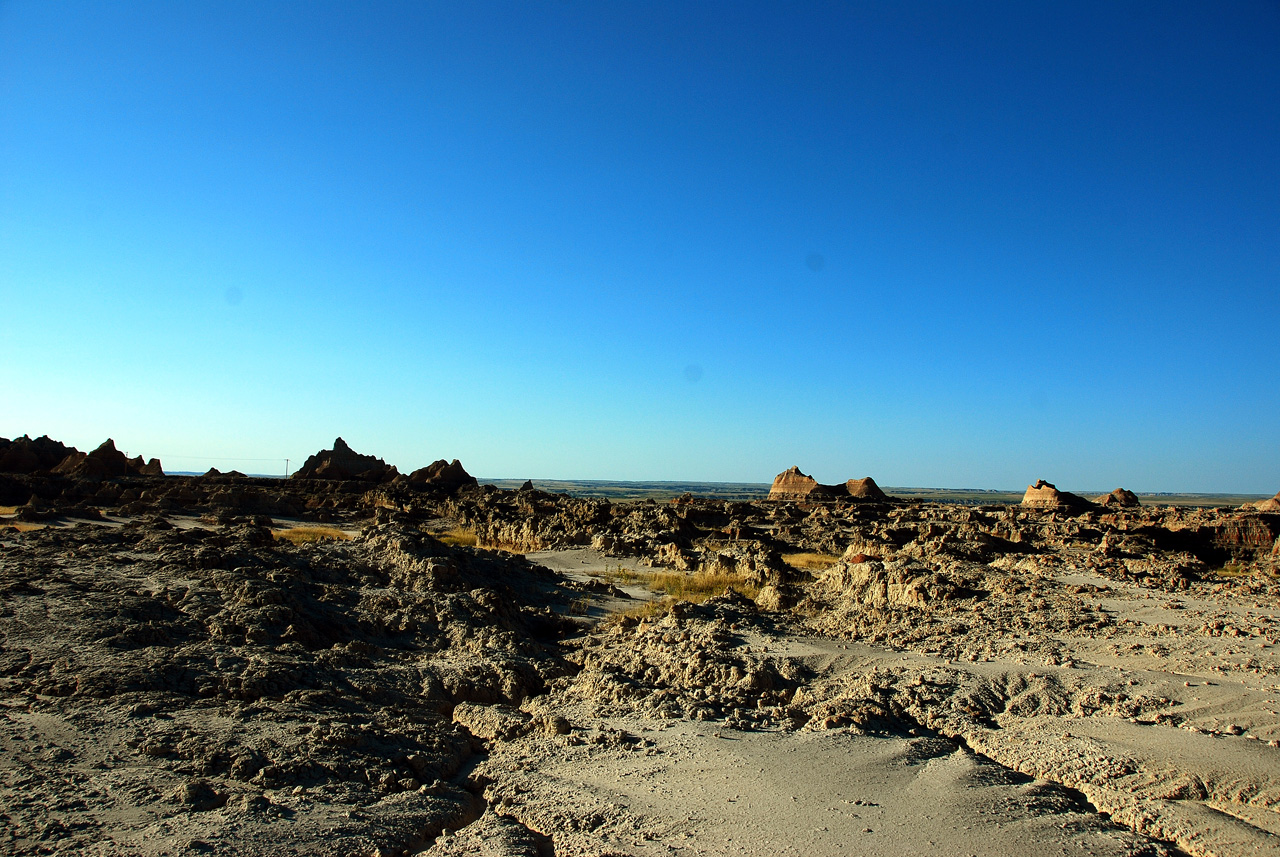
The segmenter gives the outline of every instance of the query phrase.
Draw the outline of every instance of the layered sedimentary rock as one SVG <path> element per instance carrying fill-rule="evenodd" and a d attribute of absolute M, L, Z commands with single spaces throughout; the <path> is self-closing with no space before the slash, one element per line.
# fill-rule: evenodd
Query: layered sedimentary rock
<path fill-rule="evenodd" d="M 816 480 L 800 471 L 798 466 L 792 466 L 775 477 L 770 490 L 769 499 L 793 499 L 809 497 L 819 486 Z"/>
<path fill-rule="evenodd" d="M 354 480 L 370 482 L 381 482 L 395 477 L 398 473 L 395 467 L 376 457 L 356 453 L 341 437 L 337 437 L 331 450 L 322 450 L 309 457 L 301 468 L 292 475 L 292 479 L 321 479 Z"/>
<path fill-rule="evenodd" d="M 870 476 L 859 479 L 850 479 L 844 484 L 850 497 L 865 499 L 884 500 L 888 499 L 887 495 L 881 490 Z"/>
<path fill-rule="evenodd" d="M 1085 508 L 1091 505 L 1089 501 L 1069 492 L 1059 491 L 1054 484 L 1041 479 L 1037 481 L 1034 485 L 1028 486 L 1021 505 L 1030 508 L 1054 510 L 1063 509 L 1078 509 Z"/>
<path fill-rule="evenodd" d="M 847 498 L 882 500 L 888 499 L 871 477 L 849 480 L 843 484 L 831 485 L 820 484 L 812 477 L 801 472 L 798 467 L 794 466 L 775 476 L 769 495 L 770 500 L 834 499 Z"/>
<path fill-rule="evenodd" d="M 1102 506 L 1128 508 L 1133 508 L 1141 506 L 1140 500 L 1135 493 L 1123 488 L 1118 488 L 1108 494 L 1093 499 L 1093 502 Z"/>

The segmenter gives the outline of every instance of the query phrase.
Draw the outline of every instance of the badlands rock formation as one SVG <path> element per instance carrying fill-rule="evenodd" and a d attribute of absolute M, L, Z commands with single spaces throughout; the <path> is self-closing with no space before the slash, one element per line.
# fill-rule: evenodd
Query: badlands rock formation
<path fill-rule="evenodd" d="M 1276 853 L 1280 834 L 1280 514 L 1257 509 L 949 504 L 866 500 L 624 503 L 481 486 L 314 478 L 79 476 L 44 469 L 5 475 L 39 520 L 0 519 L 0 844 L 7 854 L 582 855 L 935 853 L 940 854 L 1250 855 Z M 658 600 L 653 588 L 683 581 L 715 586 L 685 600 Z M 479 547 L 457 545 L 459 531 L 475 533 Z"/>
<path fill-rule="evenodd" d="M 1113 507 L 1133 508 L 1141 505 L 1140 501 L 1136 494 L 1123 488 L 1118 488 L 1108 494 L 1094 498 L 1092 502 L 1102 506 Z"/>
<path fill-rule="evenodd" d="M 407 481 L 416 486 L 437 486 L 452 490 L 468 486 L 474 486 L 478 484 L 476 479 L 468 473 L 456 458 L 451 462 L 440 459 L 425 467 L 414 471 L 408 475 Z"/>
<path fill-rule="evenodd" d="M 815 479 L 801 472 L 798 467 L 794 466 L 775 476 L 769 495 L 769 500 L 830 500 L 850 497 L 860 499 L 884 501 L 889 499 L 881 490 L 872 478 L 850 479 L 845 484 L 831 485 L 819 484 Z"/>
<path fill-rule="evenodd" d="M 834 488 L 834 486 L 820 486 L 815 479 L 801 472 L 797 466 L 792 466 L 776 476 L 772 483 L 768 499 L 776 500 L 791 499 L 806 499 L 816 492 L 820 492 L 823 487 Z"/>
<path fill-rule="evenodd" d="M 1090 505 L 1090 501 L 1071 493 L 1057 490 L 1055 485 L 1044 480 L 1039 480 L 1033 485 L 1028 486 L 1021 504 L 1027 508 L 1048 509 L 1078 509 Z"/>
<path fill-rule="evenodd" d="M 849 497 L 884 501 L 889 499 L 886 495 L 870 476 L 859 479 L 851 479 L 844 483 Z"/>
<path fill-rule="evenodd" d="M 25 435 L 11 441 L 5 438 L 0 438 L 0 473 L 24 474 L 52 470 L 68 456 L 76 450 L 46 436 L 42 436 L 34 440 Z"/>
<path fill-rule="evenodd" d="M 1280 512 L 1280 493 L 1274 496 L 1250 505 L 1254 510 L 1265 512 Z"/>
<path fill-rule="evenodd" d="M 332 450 L 323 450 L 312 455 L 290 478 L 297 479 L 355 480 L 369 482 L 386 482 L 398 475 L 396 468 L 373 456 L 356 453 L 340 436 L 335 440 Z"/>
<path fill-rule="evenodd" d="M 117 450 L 112 439 L 107 440 L 93 451 L 85 453 L 44 436 L 34 440 L 25 435 L 12 441 L 0 437 L 0 473 L 15 474 L 28 474 L 51 473 L 83 479 L 116 479 L 132 476 L 164 476 L 160 460 L 153 458 L 145 462 L 140 455 L 130 460 Z"/>

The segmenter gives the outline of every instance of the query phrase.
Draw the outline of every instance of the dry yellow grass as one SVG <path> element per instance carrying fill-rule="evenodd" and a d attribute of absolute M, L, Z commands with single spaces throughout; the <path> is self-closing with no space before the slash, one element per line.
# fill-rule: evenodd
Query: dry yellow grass
<path fill-rule="evenodd" d="M 663 571 L 646 572 L 620 567 L 606 567 L 605 572 L 596 572 L 591 575 L 614 584 L 631 585 L 645 582 L 652 591 L 673 599 L 699 603 L 730 588 L 734 589 L 753 599 L 758 591 L 757 587 L 746 582 L 742 576 L 736 574 L 699 572 L 691 574 L 687 573 Z"/>
<path fill-rule="evenodd" d="M 792 567 L 798 569 L 818 571 L 828 568 L 839 561 L 839 557 L 830 554 L 811 552 L 796 552 L 782 555 L 783 561 Z"/>
<path fill-rule="evenodd" d="M 461 527 L 456 527 L 448 531 L 441 533 L 434 533 L 433 536 L 446 545 L 476 547 L 478 539 L 475 532 Z"/>
<path fill-rule="evenodd" d="M 587 572 L 593 577 L 604 580 L 615 585 L 631 585 L 643 582 L 649 582 L 653 576 L 653 572 L 644 572 L 620 566 L 607 566 L 603 572 Z"/>
<path fill-rule="evenodd" d="M 1215 577 L 1223 579 L 1232 579 L 1252 576 L 1265 577 L 1273 577 L 1277 576 L 1276 572 L 1263 568 L 1252 568 L 1240 563 L 1229 563 L 1218 569 L 1213 569 L 1210 573 Z"/>
<path fill-rule="evenodd" d="M 0 515 L 7 516 L 15 514 L 17 510 L 18 506 L 0 506 Z"/>
<path fill-rule="evenodd" d="M 1 526 L 13 529 L 20 533 L 24 532 L 28 532 L 44 528 L 47 524 L 39 523 L 11 522 Z"/>
<path fill-rule="evenodd" d="M 754 599 L 758 592 L 758 587 L 745 581 L 743 577 L 735 574 L 698 572 L 693 574 L 687 574 L 676 572 L 660 572 L 654 574 L 648 584 L 653 591 L 663 593 L 668 597 L 676 600 L 700 603 L 729 589 L 733 589 L 748 598 Z"/>
<path fill-rule="evenodd" d="M 617 583 L 631 584 L 645 581 L 652 592 L 661 593 L 662 597 L 614 614 L 614 620 L 624 617 L 638 619 L 656 618 L 668 612 L 673 604 L 680 601 L 699 603 L 732 589 L 753 601 L 759 591 L 757 586 L 749 582 L 741 575 L 722 573 L 697 572 L 692 574 L 666 571 L 642 572 L 619 567 L 606 569 L 605 573 L 592 575 Z"/>
<path fill-rule="evenodd" d="M 333 527 L 308 526 L 283 529 L 273 531 L 273 535 L 276 539 L 288 541 L 296 545 L 300 544 L 334 540 L 347 540 L 352 537 L 343 531 Z"/>

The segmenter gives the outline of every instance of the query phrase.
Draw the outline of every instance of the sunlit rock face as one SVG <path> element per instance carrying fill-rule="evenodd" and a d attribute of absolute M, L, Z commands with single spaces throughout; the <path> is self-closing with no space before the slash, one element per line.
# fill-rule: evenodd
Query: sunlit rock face
<path fill-rule="evenodd" d="M 801 472 L 798 467 L 794 466 L 775 476 L 768 499 L 782 500 L 827 499 L 848 495 L 845 485 L 822 485 L 813 478 Z"/>
<path fill-rule="evenodd" d="M 1021 505 L 1030 508 L 1054 510 L 1058 509 L 1081 508 L 1091 505 L 1089 501 L 1069 492 L 1059 491 L 1054 484 L 1041 479 L 1033 485 L 1028 486 Z"/>
<path fill-rule="evenodd" d="M 844 484 L 850 497 L 863 499 L 886 500 L 887 496 L 870 476 L 859 479 L 850 479 Z"/>

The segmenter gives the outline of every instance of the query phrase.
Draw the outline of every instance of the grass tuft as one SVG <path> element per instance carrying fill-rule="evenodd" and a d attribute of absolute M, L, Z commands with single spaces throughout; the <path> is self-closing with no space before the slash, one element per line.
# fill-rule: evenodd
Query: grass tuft
<path fill-rule="evenodd" d="M 473 547 L 477 546 L 478 538 L 475 532 L 461 527 L 457 527 L 442 533 L 432 533 L 434 537 L 443 543 L 450 546 L 460 546 Z"/>
<path fill-rule="evenodd" d="M 700 603 L 711 597 L 722 594 L 728 589 L 733 589 L 748 598 L 754 599 L 758 593 L 758 587 L 747 582 L 742 575 L 716 572 L 701 572 L 690 574 L 675 572 L 658 572 L 653 575 L 649 583 L 651 589 L 675 600 Z"/>
<path fill-rule="evenodd" d="M 1263 567 L 1251 567 L 1243 563 L 1227 563 L 1222 568 L 1214 569 L 1210 572 L 1214 577 L 1221 579 L 1233 579 L 1252 576 L 1259 577 L 1277 577 L 1277 571 Z"/>
<path fill-rule="evenodd" d="M 296 545 L 326 541 L 348 540 L 352 536 L 337 528 L 332 527 L 308 526 L 273 531 L 273 536 L 278 540 L 284 540 Z"/>
<path fill-rule="evenodd" d="M 607 566 L 603 572 L 587 572 L 591 576 L 614 585 L 633 585 L 639 583 L 648 583 L 653 577 L 653 573 L 639 571 L 619 565 L 620 566 Z"/>
<path fill-rule="evenodd" d="M 811 552 L 799 552 L 795 553 L 784 554 L 782 558 L 785 563 L 793 568 L 805 570 L 818 571 L 825 570 L 838 562 L 840 558 L 831 554 Z"/>
<path fill-rule="evenodd" d="M 0 526 L 0 528 L 10 528 L 20 533 L 33 531 L 45 528 L 47 525 L 43 523 L 13 522 L 8 522 Z"/>
<path fill-rule="evenodd" d="M 683 601 L 701 603 L 732 589 L 747 598 L 754 600 L 760 589 L 742 575 L 717 572 L 699 572 L 691 574 L 679 572 L 656 571 L 647 573 L 619 567 L 592 575 L 616 583 L 631 584 L 641 582 L 647 583 L 650 590 L 662 594 L 660 598 L 642 603 L 611 615 L 610 621 L 653 619 L 665 615 L 676 602 Z"/>

